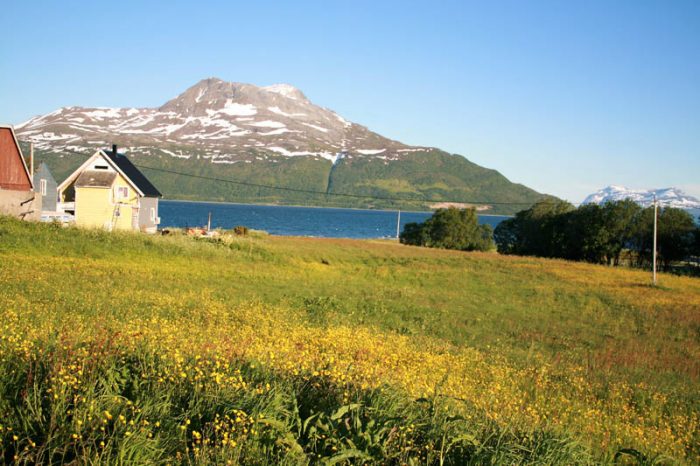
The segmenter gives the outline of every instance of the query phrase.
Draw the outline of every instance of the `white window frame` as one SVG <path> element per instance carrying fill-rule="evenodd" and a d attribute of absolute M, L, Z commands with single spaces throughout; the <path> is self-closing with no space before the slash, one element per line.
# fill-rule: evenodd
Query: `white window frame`
<path fill-rule="evenodd" d="M 121 186 L 122 187 L 117 187 L 117 198 L 120 199 L 127 199 L 129 196 L 129 189 L 130 188 Z"/>
<path fill-rule="evenodd" d="M 150 216 L 151 222 L 155 222 L 156 220 L 156 212 L 155 208 L 151 207 L 150 210 Z"/>
<path fill-rule="evenodd" d="M 47 180 L 42 178 L 41 180 L 40 178 L 40 193 L 42 196 L 46 196 L 47 192 Z"/>

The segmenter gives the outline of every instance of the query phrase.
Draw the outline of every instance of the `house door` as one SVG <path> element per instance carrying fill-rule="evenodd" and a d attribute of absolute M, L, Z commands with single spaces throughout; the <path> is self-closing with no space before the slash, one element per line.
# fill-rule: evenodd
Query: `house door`
<path fill-rule="evenodd" d="M 139 207 L 133 206 L 132 209 L 132 228 L 136 230 L 139 230 Z"/>

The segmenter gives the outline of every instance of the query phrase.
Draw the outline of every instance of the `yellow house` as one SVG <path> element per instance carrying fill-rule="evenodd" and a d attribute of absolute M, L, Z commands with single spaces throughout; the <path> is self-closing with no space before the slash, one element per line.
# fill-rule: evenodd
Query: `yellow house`
<path fill-rule="evenodd" d="M 117 147 L 113 146 L 113 151 L 99 150 L 58 186 L 59 200 L 59 209 L 74 216 L 76 225 L 109 229 L 134 230 L 155 233 L 160 222 L 158 215 L 158 200 L 162 195 L 131 162 L 127 157 L 117 152 Z"/>

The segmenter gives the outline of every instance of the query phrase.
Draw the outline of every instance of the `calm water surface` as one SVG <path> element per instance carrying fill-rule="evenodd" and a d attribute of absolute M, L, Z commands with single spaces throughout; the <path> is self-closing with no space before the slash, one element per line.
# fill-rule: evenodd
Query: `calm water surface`
<path fill-rule="evenodd" d="M 212 215 L 212 228 L 230 229 L 239 225 L 258 230 L 263 230 L 275 235 L 350 238 L 376 238 L 395 237 L 397 224 L 397 211 L 345 209 L 341 208 L 321 208 L 221 203 L 171 201 L 161 200 L 159 207 L 159 212 L 161 219 L 161 228 L 174 227 L 191 227 L 206 226 L 209 211 Z M 424 222 L 431 214 L 426 212 L 401 212 L 401 229 L 407 222 Z M 480 223 L 488 223 L 494 227 L 508 216 L 479 216 Z"/>

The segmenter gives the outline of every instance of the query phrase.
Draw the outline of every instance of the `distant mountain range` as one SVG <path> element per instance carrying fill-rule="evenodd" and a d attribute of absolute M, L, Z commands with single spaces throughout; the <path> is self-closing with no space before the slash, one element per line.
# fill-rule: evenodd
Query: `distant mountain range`
<path fill-rule="evenodd" d="M 668 188 L 652 190 L 637 190 L 619 186 L 608 186 L 588 196 L 583 202 L 585 204 L 591 203 L 600 204 L 610 201 L 616 201 L 626 199 L 630 199 L 645 207 L 653 205 L 654 196 L 658 201 L 659 205 L 665 207 L 672 207 L 686 209 L 700 209 L 700 200 L 694 197 L 688 195 L 679 189 L 675 188 Z"/>
<path fill-rule="evenodd" d="M 90 153 L 115 143 L 137 164 L 171 171 L 143 170 L 168 198 L 248 202 L 426 209 L 435 203 L 423 199 L 451 201 L 472 205 L 491 213 L 511 213 L 528 207 L 545 196 L 525 186 L 511 182 L 497 171 L 481 167 L 460 156 L 429 147 L 410 146 L 384 137 L 363 126 L 348 121 L 331 110 L 313 104 L 300 90 L 286 84 L 261 87 L 209 78 L 201 81 L 159 108 L 100 108 L 64 107 L 45 115 L 32 118 L 16 127 L 19 139 L 25 143 L 33 142 L 40 160 L 46 161 L 57 179 L 62 179 Z M 244 185 L 206 180 L 211 177 L 241 181 Z M 270 189 L 254 185 L 281 186 L 288 190 Z M 175 175 L 171 172 L 190 173 L 202 178 Z M 404 198 L 410 201 L 398 201 L 385 198 Z M 357 196 L 373 196 L 375 200 Z"/>

